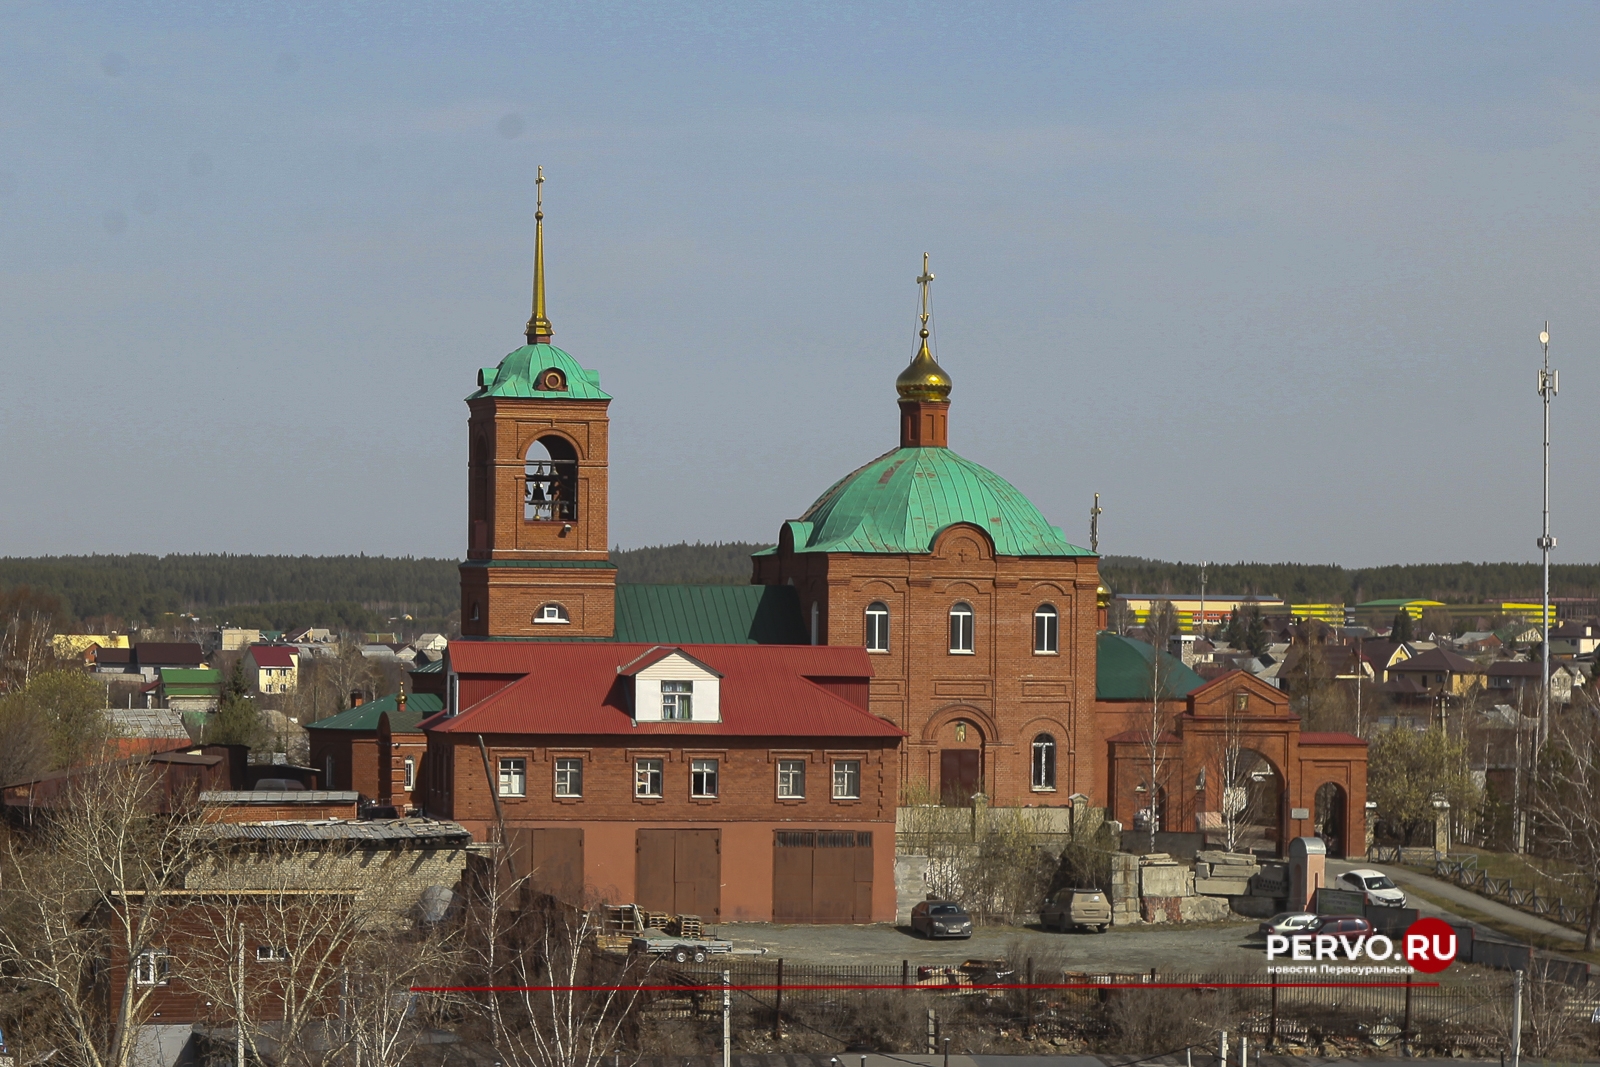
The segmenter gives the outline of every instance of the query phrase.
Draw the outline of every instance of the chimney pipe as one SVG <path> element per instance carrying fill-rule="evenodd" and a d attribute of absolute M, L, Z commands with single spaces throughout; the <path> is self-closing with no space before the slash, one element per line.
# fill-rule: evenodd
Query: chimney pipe
<path fill-rule="evenodd" d="M 359 690 L 352 690 L 350 694 L 350 705 L 352 708 L 361 706 L 365 701 L 363 692 Z"/>

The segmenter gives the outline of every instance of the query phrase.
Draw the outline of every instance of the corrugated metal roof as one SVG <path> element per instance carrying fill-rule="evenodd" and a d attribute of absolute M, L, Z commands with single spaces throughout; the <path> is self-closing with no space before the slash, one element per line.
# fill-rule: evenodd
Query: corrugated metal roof
<path fill-rule="evenodd" d="M 1097 637 L 1096 700 L 1149 700 L 1151 695 L 1151 661 L 1155 650 L 1147 643 L 1123 637 L 1111 631 L 1101 631 Z M 1181 699 L 1205 683 L 1201 677 L 1176 658 L 1163 651 L 1160 655 L 1165 673 L 1162 682 L 1164 691 L 1163 699 Z"/>
<path fill-rule="evenodd" d="M 248 651 L 250 658 L 256 663 L 257 667 L 292 668 L 296 666 L 293 647 L 266 645 L 252 645 Z"/>
<path fill-rule="evenodd" d="M 682 645 L 684 652 L 720 673 L 720 723 L 636 723 L 628 712 L 629 682 L 617 670 L 651 647 L 637 644 L 455 641 L 451 644 L 452 668 L 460 674 L 525 676 L 452 718 L 436 717 L 425 724 L 429 730 L 447 733 L 497 733 L 785 736 L 849 738 L 902 736 L 898 729 L 810 679 L 817 678 L 870 678 L 872 667 L 863 647 L 840 646 Z"/>
<path fill-rule="evenodd" d="M 435 694 L 412 693 L 408 697 L 405 712 L 398 711 L 397 693 L 363 704 L 322 720 L 308 724 L 306 729 L 333 730 L 377 730 L 379 715 L 388 712 L 391 732 L 415 732 L 423 719 L 443 709 L 443 700 Z"/>
<path fill-rule="evenodd" d="M 215 840 L 421 842 L 450 847 L 463 847 L 471 842 L 471 834 L 459 823 L 421 818 L 403 818 L 391 820 L 336 820 L 276 821 L 252 823 L 211 823 L 197 829 L 197 835 Z"/>
<path fill-rule="evenodd" d="M 610 400 L 611 396 L 600 389 L 598 372 L 586 369 L 564 350 L 548 344 L 524 345 L 506 355 L 496 369 L 480 371 L 480 387 L 466 399 L 497 397 Z M 536 388 L 544 372 L 550 369 L 559 370 L 566 381 L 567 389 L 558 391 Z"/>
<path fill-rule="evenodd" d="M 200 804 L 234 805 L 261 804 L 279 805 L 286 804 L 307 804 L 355 803 L 361 798 L 358 791 L 301 790 L 215 790 L 200 793 Z"/>
<path fill-rule="evenodd" d="M 809 638 L 796 589 L 787 586 L 727 585 L 623 585 L 616 586 L 616 641 L 649 644 L 806 644 Z"/>
<path fill-rule="evenodd" d="M 116 734 L 124 738 L 155 738 L 188 739 L 190 735 L 179 712 L 168 709 L 113 709 L 108 710 L 107 716 Z"/>
<path fill-rule="evenodd" d="M 866 464 L 830 487 L 797 521 L 788 524 L 796 552 L 928 553 L 938 533 L 954 523 L 970 523 L 987 531 L 1001 556 L 1085 556 L 1093 553 L 1068 543 L 1061 529 L 1052 526 L 1022 493 L 999 475 L 944 448 L 898 448 Z"/>

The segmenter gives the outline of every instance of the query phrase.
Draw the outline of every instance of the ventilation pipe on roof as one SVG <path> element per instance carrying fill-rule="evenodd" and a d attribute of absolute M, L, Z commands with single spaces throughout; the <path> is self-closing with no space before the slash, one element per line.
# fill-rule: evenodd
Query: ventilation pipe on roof
<path fill-rule="evenodd" d="M 363 692 L 359 690 L 352 690 L 350 694 L 350 705 L 352 708 L 361 706 L 365 702 L 365 698 Z"/>

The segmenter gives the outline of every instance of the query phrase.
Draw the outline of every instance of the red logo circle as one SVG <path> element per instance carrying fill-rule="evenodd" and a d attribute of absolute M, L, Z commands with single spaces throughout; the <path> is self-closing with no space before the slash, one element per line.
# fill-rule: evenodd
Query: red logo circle
<path fill-rule="evenodd" d="M 1407 963 L 1416 970 L 1426 973 L 1436 973 L 1442 971 L 1454 961 L 1457 950 L 1457 934 L 1449 924 L 1438 918 L 1428 917 L 1418 919 L 1407 928 L 1404 935 L 1403 952 Z"/>

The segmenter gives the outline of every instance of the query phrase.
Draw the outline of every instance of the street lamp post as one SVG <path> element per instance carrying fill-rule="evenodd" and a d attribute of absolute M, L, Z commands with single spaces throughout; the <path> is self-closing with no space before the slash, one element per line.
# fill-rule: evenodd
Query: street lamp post
<path fill-rule="evenodd" d="M 1542 555 L 1542 581 L 1541 652 L 1542 666 L 1540 715 L 1535 751 L 1539 751 L 1547 738 L 1549 729 L 1550 635 L 1550 583 L 1549 579 L 1550 553 L 1556 546 L 1556 540 L 1550 533 L 1550 405 L 1559 388 L 1559 372 L 1550 370 L 1548 355 L 1549 332 L 1547 321 L 1539 335 L 1543 356 L 1543 364 L 1538 376 L 1538 390 L 1543 406 L 1543 490 L 1542 533 L 1537 543 Z"/>

